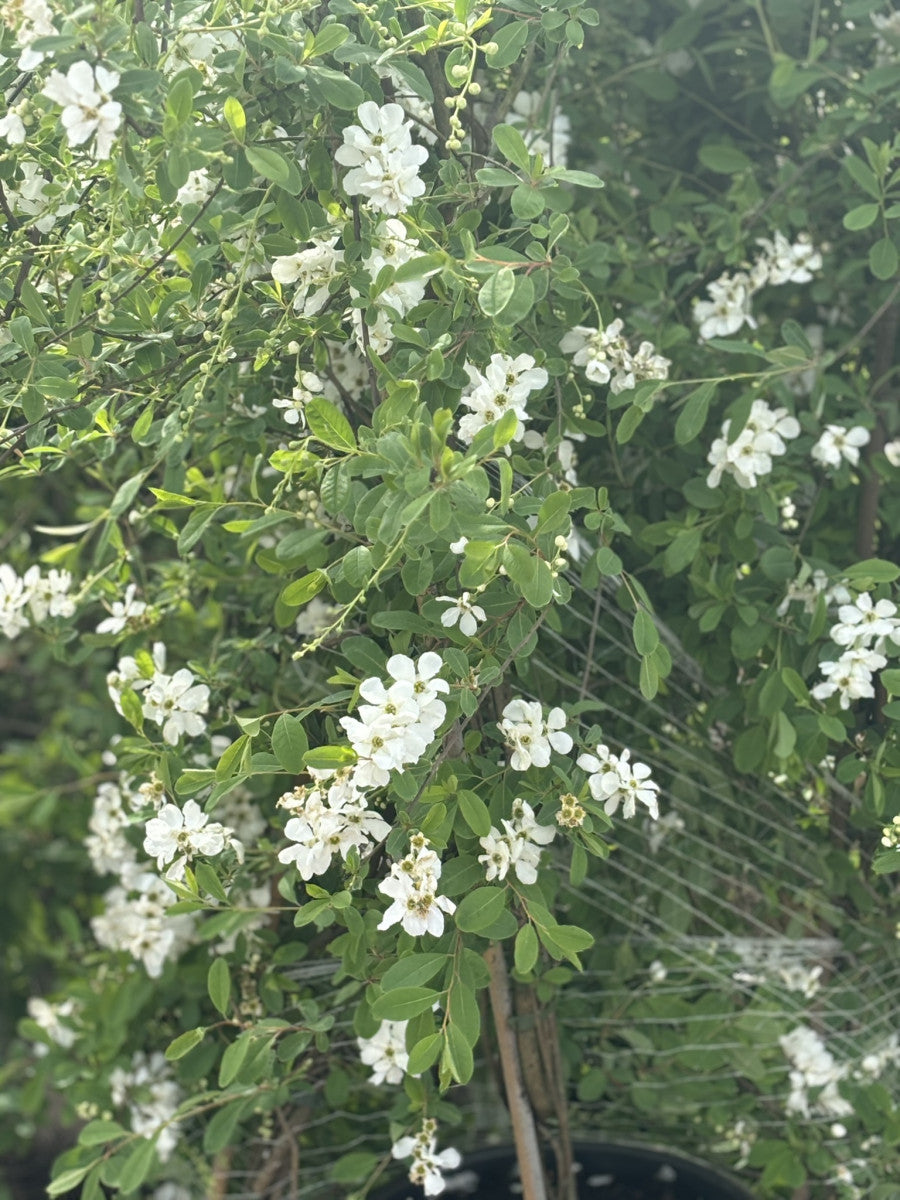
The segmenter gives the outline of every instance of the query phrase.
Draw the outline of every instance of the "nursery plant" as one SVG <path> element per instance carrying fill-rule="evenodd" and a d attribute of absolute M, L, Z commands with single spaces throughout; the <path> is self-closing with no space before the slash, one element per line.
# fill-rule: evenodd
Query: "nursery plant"
<path fill-rule="evenodd" d="M 843 1034 L 864 1030 L 867 1001 L 842 974 L 846 954 L 877 956 L 886 990 L 897 973 L 893 873 L 900 867 L 898 550 L 900 433 L 897 393 L 900 17 L 875 1 L 669 0 L 665 3 L 415 0 L 84 4 L 23 0 L 3 6 L 0 302 L 3 700 L 3 1034 L 0 1153 L 56 1155 L 49 1196 L 365 1195 L 398 1170 L 436 1196 L 477 1127 L 470 1098 L 492 1078 L 502 1084 L 527 1199 L 569 1193 L 570 1129 L 584 1103 L 634 1101 L 655 1051 L 628 1076 L 589 1061 L 603 1032 L 573 1033 L 592 1005 L 577 984 L 585 965 L 634 987 L 634 957 L 608 939 L 619 907 L 588 902 L 630 845 L 652 885 L 677 817 L 697 835 L 727 818 L 767 875 L 733 910 L 760 904 L 785 940 L 828 932 L 836 949 L 772 1016 L 771 993 L 735 996 L 746 1044 L 732 1066 L 742 1084 L 716 1094 L 704 1145 L 747 1170 L 760 1196 L 895 1195 L 898 1037 L 870 1037 L 856 1060 L 830 1044 L 814 1000 L 820 975 L 842 989 Z M 801 904 L 788 904 L 771 856 L 779 848 L 813 877 Z M 684 864 L 681 905 L 703 918 L 699 864 Z M 668 1020 L 663 994 L 645 1019 Z M 767 1136 L 742 1136 L 763 1113 Z"/>

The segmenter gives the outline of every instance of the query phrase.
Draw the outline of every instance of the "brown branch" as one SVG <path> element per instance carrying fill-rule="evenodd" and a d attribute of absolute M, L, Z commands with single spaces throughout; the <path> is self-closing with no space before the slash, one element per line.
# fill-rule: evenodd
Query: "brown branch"
<path fill-rule="evenodd" d="M 523 1200 L 548 1200 L 541 1155 L 534 1116 L 525 1091 L 516 1036 L 512 1026 L 512 1000 L 508 973 L 501 944 L 493 941 L 484 955 L 490 974 L 490 997 L 507 1101 L 513 1128 L 514 1139 L 522 1186 Z"/>

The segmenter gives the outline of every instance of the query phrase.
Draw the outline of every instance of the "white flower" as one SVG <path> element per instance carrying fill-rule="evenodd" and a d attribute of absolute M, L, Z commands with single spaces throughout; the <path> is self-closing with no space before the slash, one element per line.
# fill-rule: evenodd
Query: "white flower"
<path fill-rule="evenodd" d="M 178 190 L 174 201 L 181 206 L 192 204 L 203 204 L 213 192 L 215 184 L 210 176 L 208 168 L 203 167 L 189 172 L 187 180 Z"/>
<path fill-rule="evenodd" d="M 84 60 L 72 64 L 65 76 L 55 70 L 51 72 L 41 93 L 62 106 L 61 120 L 71 145 L 78 146 L 95 137 L 93 156 L 100 160 L 109 158 L 121 120 L 121 104 L 110 99 L 110 95 L 119 83 L 119 75 L 99 65 L 93 67 Z"/>
<path fill-rule="evenodd" d="M 607 815 L 614 815 L 621 802 L 624 818 L 635 816 L 637 803 L 644 805 L 654 820 L 658 817 L 658 785 L 652 781 L 650 767 L 640 762 L 630 763 L 630 750 L 624 750 L 620 756 L 613 755 L 606 745 L 599 744 L 595 754 L 581 754 L 576 764 L 589 773 L 588 785 L 594 799 L 603 803 Z"/>
<path fill-rule="evenodd" d="M 659 959 L 652 961 L 648 969 L 648 975 L 651 982 L 657 984 L 664 982 L 668 974 L 667 968 Z"/>
<path fill-rule="evenodd" d="M 329 284 L 338 276 L 343 260 L 343 250 L 336 249 L 337 237 L 326 239 L 313 239 L 309 247 L 292 255 L 275 257 L 272 267 L 272 276 L 280 285 L 296 285 L 293 307 L 301 316 L 312 317 L 323 309 L 329 297 Z"/>
<path fill-rule="evenodd" d="M 828 424 L 811 451 L 811 457 L 825 467 L 840 467 L 842 459 L 856 466 L 860 458 L 859 449 L 870 441 L 870 432 L 863 427 L 857 425 L 849 429 L 837 424 Z"/>
<path fill-rule="evenodd" d="M 521 883 L 528 885 L 537 882 L 537 870 L 540 860 L 540 848 L 552 841 L 555 835 L 555 827 L 538 825 L 532 807 L 525 801 L 518 798 L 513 801 L 511 818 L 502 820 L 504 833 L 492 826 L 488 835 L 478 839 L 485 852 L 477 860 L 485 865 L 487 882 L 505 879 L 511 868 Z"/>
<path fill-rule="evenodd" d="M 0 630 L 6 637 L 13 639 L 30 626 L 25 610 L 29 599 L 29 592 L 26 588 L 23 580 L 10 565 L 0 563 Z"/>
<path fill-rule="evenodd" d="M 840 698 L 840 708 L 848 709 L 852 700 L 873 697 L 872 672 L 886 666 L 887 660 L 883 655 L 857 646 L 846 651 L 836 660 L 823 661 L 819 664 L 822 674 L 826 676 L 826 681 L 817 685 L 810 690 L 814 698 L 824 700 L 837 692 Z"/>
<path fill-rule="evenodd" d="M 79 1003 L 72 998 L 53 1004 L 40 997 L 29 997 L 27 1004 L 28 1016 L 49 1035 L 50 1040 L 64 1048 L 72 1047 L 77 1038 L 77 1032 L 68 1024 L 63 1024 L 62 1020 L 77 1017 L 80 1007 Z"/>
<path fill-rule="evenodd" d="M 167 961 L 177 958 L 192 940 L 195 922 L 193 914 L 166 915 L 173 898 L 171 890 L 159 876 L 131 865 L 121 873 L 121 883 L 104 894 L 104 912 L 91 920 L 92 931 L 100 944 L 114 951 L 124 951 L 142 963 L 151 979 L 160 976 Z"/>
<path fill-rule="evenodd" d="M 281 797 L 278 804 L 289 809 L 292 815 L 285 826 L 285 835 L 295 844 L 279 851 L 279 862 L 294 865 L 304 881 L 323 874 L 330 868 L 335 853 L 346 859 L 351 848 L 356 848 L 362 857 L 390 833 L 390 825 L 375 812 L 369 809 L 365 797 L 352 782 L 340 780 L 331 784 L 326 794 L 321 788 L 298 789 Z"/>
<path fill-rule="evenodd" d="M 295 621 L 295 628 L 298 635 L 305 638 L 315 638 L 325 631 L 335 620 L 341 610 L 339 606 L 332 605 L 323 600 L 320 596 L 316 596 L 307 605 L 302 608 Z"/>
<path fill-rule="evenodd" d="M 722 427 L 722 436 L 714 441 L 707 458 L 712 467 L 707 479 L 707 487 L 719 487 L 723 473 L 731 474 L 739 486 L 745 489 L 755 487 L 759 477 L 769 474 L 773 468 L 773 456 L 780 456 L 786 453 L 785 439 L 791 440 L 800 435 L 800 425 L 785 407 L 772 408 L 764 401 L 758 399 L 753 402 L 747 422 L 738 437 L 732 442 L 727 441 L 732 421 L 727 418 Z"/>
<path fill-rule="evenodd" d="M 802 283 L 811 281 L 815 272 L 821 269 L 823 262 L 821 254 L 812 245 L 808 235 L 802 234 L 796 243 L 791 244 L 781 232 L 776 232 L 771 240 L 767 238 L 757 239 L 757 244 L 763 248 L 763 254 L 753 268 L 759 279 L 758 287 L 767 284 L 776 286 L 791 282 Z"/>
<path fill-rule="evenodd" d="M 343 130 L 343 144 L 335 153 L 335 159 L 340 165 L 352 168 L 344 177 L 344 189 L 349 196 L 362 195 L 369 209 L 395 216 L 405 211 L 416 198 L 424 194 L 425 186 L 418 173 L 420 167 L 428 158 L 428 150 L 411 142 L 410 126 L 400 105 L 391 103 L 380 107 L 371 100 L 360 105 L 357 114 L 361 125 L 351 125 Z"/>
<path fill-rule="evenodd" d="M 900 467 L 900 438 L 884 444 L 883 451 L 890 465 L 894 467 Z"/>
<path fill-rule="evenodd" d="M 136 599 L 136 584 L 128 584 L 123 600 L 113 602 L 110 611 L 110 616 L 101 621 L 96 628 L 97 634 L 117 634 L 123 631 L 130 622 L 135 620 L 144 614 L 147 608 L 147 604 Z"/>
<path fill-rule="evenodd" d="M 69 593 L 72 585 L 72 576 L 68 571 L 53 569 L 49 570 L 46 576 L 41 576 L 38 566 L 32 566 L 26 572 L 23 578 L 23 584 L 28 595 L 28 601 L 34 623 L 39 623 L 49 617 L 71 617 L 75 611 L 75 603 Z"/>
<path fill-rule="evenodd" d="M 745 323 L 754 329 L 756 324 L 750 311 L 751 298 L 754 289 L 750 277 L 742 271 L 733 276 L 725 274 L 707 286 L 711 300 L 695 302 L 693 316 L 699 327 L 699 335 L 703 340 L 728 336 L 739 331 Z"/>
<path fill-rule="evenodd" d="M 375 1085 L 402 1083 L 408 1064 L 408 1055 L 406 1049 L 406 1036 L 407 1021 L 382 1021 L 377 1032 L 370 1038 L 356 1037 L 363 1065 L 373 1067 L 369 1082 Z"/>
<path fill-rule="evenodd" d="M 194 800 L 188 800 L 182 809 L 171 803 L 164 804 L 156 815 L 146 822 L 143 848 L 148 855 L 156 858 L 159 871 L 168 864 L 174 864 L 166 874 L 168 878 L 177 879 L 183 878 L 185 865 L 198 854 L 210 857 L 222 853 L 226 846 L 234 843 L 232 831 L 218 822 L 210 822 L 208 817 Z"/>
<path fill-rule="evenodd" d="M 562 708 L 551 709 L 545 722 L 540 702 L 530 702 L 516 697 L 503 708 L 502 719 L 498 726 L 511 753 L 510 765 L 513 770 L 523 771 L 532 766 L 545 767 L 549 765 L 551 749 L 561 753 L 568 753 L 572 747 L 572 738 L 563 731 L 566 719 Z"/>
<path fill-rule="evenodd" d="M 32 43 L 39 38 L 53 36 L 57 31 L 53 23 L 53 12 L 45 0 L 20 0 L 20 2 L 6 5 L 3 14 L 7 21 L 20 19 L 16 32 L 16 42 L 22 49 L 16 67 L 21 71 L 32 71 L 44 61 L 45 53 L 33 50 Z"/>
<path fill-rule="evenodd" d="M 206 723 L 200 714 L 208 712 L 209 686 L 194 683 L 194 677 L 188 669 L 182 668 L 170 676 L 158 671 L 147 687 L 143 703 L 143 715 L 161 726 L 164 741 L 171 745 L 176 745 L 183 734 L 194 737 L 204 733 Z"/>
<path fill-rule="evenodd" d="M 438 1153 L 436 1146 L 437 1122 L 426 1117 L 418 1134 L 399 1139 L 392 1147 L 392 1156 L 396 1159 L 413 1158 L 409 1174 L 410 1182 L 422 1187 L 426 1196 L 440 1195 L 445 1189 L 443 1171 L 456 1169 L 462 1161 L 459 1152 L 451 1147 Z"/>
<path fill-rule="evenodd" d="M 463 535 L 457 540 L 449 544 L 449 550 L 453 553 L 459 555 L 463 554 L 468 543 L 469 539 Z"/>
<path fill-rule="evenodd" d="M 0 137 L 5 138 L 10 145 L 20 145 L 25 143 L 27 135 L 25 125 L 17 111 L 11 108 L 0 119 Z"/>
<path fill-rule="evenodd" d="M 874 642 L 882 642 L 887 638 L 900 642 L 900 622 L 896 617 L 897 607 L 886 598 L 873 603 L 872 598 L 867 592 L 857 596 L 855 604 L 841 605 L 838 610 L 838 623 L 831 628 L 828 634 L 837 645 L 849 647 L 867 646 Z"/>
<path fill-rule="evenodd" d="M 292 390 L 292 395 L 290 399 L 276 399 L 272 401 L 274 407 L 284 410 L 284 421 L 290 425 L 296 425 L 305 423 L 305 407 L 313 399 L 316 394 L 321 394 L 325 383 L 314 373 L 310 371 L 300 371 L 299 376 L 299 382 Z"/>
<path fill-rule="evenodd" d="M 399 862 L 392 865 L 389 877 L 379 883 L 378 890 L 394 901 L 383 915 L 377 929 L 385 930 L 398 923 L 412 936 L 421 936 L 428 933 L 438 937 L 444 932 L 444 913 L 452 914 L 457 906 L 448 897 L 436 895 L 441 871 L 439 856 L 431 849 L 427 839 L 421 833 L 413 833 L 410 839 L 411 847 L 409 854 Z"/>
<path fill-rule="evenodd" d="M 567 332 L 559 343 L 563 353 L 573 355 L 573 365 L 582 367 L 589 382 L 596 384 L 609 384 L 614 395 L 634 388 L 637 382 L 649 379 L 666 379 L 671 361 L 656 353 L 652 342 L 642 341 L 636 354 L 632 353 L 623 334 L 623 321 L 619 317 L 601 330 L 579 325 Z"/>
<path fill-rule="evenodd" d="M 513 440 L 521 440 L 525 430 L 524 422 L 528 419 L 526 402 L 529 395 L 547 384 L 549 377 L 545 368 L 535 366 L 535 359 L 529 354 L 520 354 L 514 358 L 508 355 L 495 353 L 483 373 L 469 364 L 464 365 L 470 381 L 461 396 L 461 403 L 472 410 L 459 421 L 459 436 L 466 444 L 471 443 L 477 432 L 498 420 L 511 410 L 516 413 L 518 420 Z"/>
<path fill-rule="evenodd" d="M 471 602 L 469 591 L 464 591 L 459 599 L 454 600 L 451 596 L 444 595 L 436 597 L 439 602 L 445 602 L 452 606 L 442 612 L 440 620 L 443 627 L 450 628 L 458 623 L 460 632 L 469 637 L 475 636 L 477 631 L 478 623 L 486 620 L 486 615 L 483 608 Z"/>
<path fill-rule="evenodd" d="M 167 1161 L 179 1139 L 179 1126 L 172 1119 L 183 1097 L 180 1087 L 171 1077 L 171 1069 L 162 1054 L 157 1052 L 149 1056 L 139 1051 L 133 1055 L 130 1070 L 115 1068 L 110 1075 L 109 1082 L 113 1104 L 118 1107 L 128 1105 L 131 1130 L 140 1137 L 155 1138 L 156 1151 L 161 1162 Z"/>

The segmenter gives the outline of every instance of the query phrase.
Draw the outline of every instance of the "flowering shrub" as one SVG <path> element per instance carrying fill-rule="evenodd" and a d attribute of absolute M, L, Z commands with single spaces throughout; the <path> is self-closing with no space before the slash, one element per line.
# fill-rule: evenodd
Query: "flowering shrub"
<path fill-rule="evenodd" d="M 79 1141 L 58 1158 L 49 1194 L 224 1194 L 247 1171 L 260 1195 L 273 1182 L 253 1140 L 261 1130 L 283 1175 L 315 1109 L 344 1113 L 352 1083 L 395 1090 L 352 1103 L 383 1112 L 381 1139 L 345 1153 L 337 1126 L 327 1175 L 337 1194 L 364 1193 L 396 1158 L 431 1196 L 460 1161 L 446 1127 L 461 1120 L 452 1089 L 475 1078 L 487 997 L 502 1036 L 508 969 L 547 1004 L 568 971 L 603 957 L 602 928 L 563 890 L 603 876 L 612 846 L 645 818 L 648 853 L 677 827 L 677 779 L 622 733 L 662 704 L 705 755 L 727 745 L 734 771 L 815 791 L 809 835 L 850 900 L 900 867 L 894 828 L 900 671 L 894 670 L 898 438 L 893 365 L 897 315 L 897 153 L 881 118 L 900 92 L 900 66 L 879 3 L 852 6 L 873 23 L 865 37 L 804 4 L 775 18 L 760 5 L 745 36 L 730 2 L 685 7 L 476 3 L 208 5 L 187 0 L 98 11 L 27 0 L 5 10 L 0 198 L 8 229 L 0 272 L 4 504 L 0 605 L 11 739 L 0 818 L 16 835 L 9 848 L 66 868 L 40 887 L 56 896 L 48 926 L 26 899 L 11 897 L 8 928 L 39 930 L 47 997 L 11 989 L 8 1006 L 23 1017 L 5 1104 L 33 1123 L 58 1093 Z M 887 1089 L 857 1118 L 861 1088 L 806 1020 L 791 1010 L 774 1036 L 783 1051 L 785 1137 L 747 1156 L 771 1195 L 815 1181 L 855 1189 L 852 1153 L 804 1132 L 815 1112 L 891 1147 L 899 1119 Z M 626 627 L 598 724 L 587 725 L 600 636 Z M 673 658 L 716 691 L 712 705 L 673 681 Z M 707 110 L 744 93 L 755 98 L 750 118 Z M 831 847 L 822 809 L 856 844 Z M 36 951 L 17 942 L 8 963 L 21 969 Z M 667 110 L 682 92 L 697 120 Z"/>

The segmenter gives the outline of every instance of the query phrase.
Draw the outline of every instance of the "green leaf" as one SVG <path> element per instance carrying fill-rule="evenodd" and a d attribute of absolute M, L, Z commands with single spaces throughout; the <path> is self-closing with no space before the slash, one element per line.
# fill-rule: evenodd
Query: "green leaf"
<path fill-rule="evenodd" d="M 487 316 L 497 316 L 511 300 L 515 287 L 515 274 L 509 267 L 503 267 L 488 277 L 477 293 L 477 301 L 480 309 Z"/>
<path fill-rule="evenodd" d="M 393 992 L 401 988 L 418 987 L 430 981 L 448 963 L 448 955 L 440 953 L 415 953 L 406 955 L 391 965 L 380 982 L 383 993 Z"/>
<path fill-rule="evenodd" d="M 181 73 L 172 84 L 166 100 L 166 112 L 177 127 L 185 123 L 189 118 L 193 109 L 194 91 L 190 76 L 186 73 Z"/>
<path fill-rule="evenodd" d="M 47 1197 L 54 1197 L 62 1195 L 75 1189 L 95 1165 L 94 1161 L 84 1166 L 68 1169 L 57 1175 L 47 1186 L 46 1191 Z"/>
<path fill-rule="evenodd" d="M 431 1008 L 442 997 L 442 993 L 423 987 L 406 987 L 383 993 L 371 1004 L 371 1012 L 374 1019 L 381 1020 L 408 1020 Z"/>
<path fill-rule="evenodd" d="M 514 964 L 517 971 L 524 975 L 530 973 L 536 964 L 539 950 L 539 944 L 537 935 L 533 926 L 529 923 L 520 928 L 515 940 L 514 949 Z"/>
<path fill-rule="evenodd" d="M 690 443 L 700 434 L 706 422 L 709 408 L 715 394 L 717 386 L 716 382 L 708 382 L 701 385 L 688 396 L 675 424 L 675 440 L 678 445 L 685 445 Z"/>
<path fill-rule="evenodd" d="M 353 587 L 358 588 L 368 581 L 372 573 L 371 553 L 368 547 L 358 546 L 349 550 L 341 560 L 344 579 Z"/>
<path fill-rule="evenodd" d="M 237 1039 L 226 1047 L 221 1060 L 218 1079 L 219 1087 L 224 1088 L 230 1085 L 238 1075 L 250 1051 L 253 1038 L 253 1030 L 246 1030 L 239 1035 Z"/>
<path fill-rule="evenodd" d="M 141 1139 L 125 1160 L 118 1177 L 117 1185 L 119 1190 L 122 1194 L 129 1194 L 137 1190 L 148 1176 L 156 1158 L 156 1149 L 154 1141 Z"/>
<path fill-rule="evenodd" d="M 184 1032 L 170 1042 L 165 1051 L 165 1058 L 170 1061 L 174 1061 L 186 1056 L 189 1052 L 202 1042 L 206 1031 L 205 1027 L 199 1027 Z"/>
<path fill-rule="evenodd" d="M 900 575 L 900 566 L 892 562 L 876 558 L 861 561 L 847 568 L 844 573 L 847 579 L 861 585 L 870 583 L 886 583 L 895 581 Z"/>
<path fill-rule="evenodd" d="M 862 190 L 880 202 L 882 193 L 878 180 L 871 168 L 855 155 L 843 158 L 843 167 Z"/>
<path fill-rule="evenodd" d="M 407 1073 L 414 1076 L 422 1074 L 436 1062 L 440 1054 L 443 1043 L 443 1035 L 440 1031 L 427 1036 L 416 1043 L 409 1054 L 407 1069 Z"/>
<path fill-rule="evenodd" d="M 633 641 L 638 654 L 643 656 L 650 655 L 659 643 L 659 635 L 655 624 L 650 614 L 644 608 L 638 608 L 633 621 Z"/>
<path fill-rule="evenodd" d="M 485 55 L 485 59 L 490 68 L 501 69 L 511 65 L 520 55 L 528 39 L 528 25 L 525 21 L 508 23 L 494 33 L 491 39 L 497 49 Z"/>
<path fill-rule="evenodd" d="M 351 36 L 350 29 L 342 24 L 336 23 L 323 26 L 316 35 L 310 57 L 331 53 L 340 46 Z"/>
<path fill-rule="evenodd" d="M 234 97 L 227 97 L 224 103 L 223 114 L 233 135 L 238 142 L 243 145 L 246 134 L 246 114 L 239 100 Z"/>
<path fill-rule="evenodd" d="M 117 1122 L 105 1119 L 94 1119 L 82 1128 L 78 1136 L 79 1145 L 88 1146 L 103 1144 L 115 1139 L 128 1135 L 126 1130 Z"/>
<path fill-rule="evenodd" d="M 298 718 L 288 713 L 283 713 L 276 721 L 271 738 L 272 750 L 282 767 L 292 775 L 298 775 L 304 768 L 303 757 L 309 748 L 308 741 L 303 724 Z"/>
<path fill-rule="evenodd" d="M 478 169 L 474 174 L 478 182 L 490 187 L 517 187 L 520 183 L 520 177 L 505 168 L 497 168 L 490 167 Z"/>
<path fill-rule="evenodd" d="M 282 603 L 290 607 L 302 606 L 323 590 L 329 581 L 327 574 L 323 571 L 318 569 L 285 586 L 279 597 Z"/>
<path fill-rule="evenodd" d="M 701 163 L 709 169 L 717 173 L 726 174 L 734 174 L 752 167 L 751 160 L 741 151 L 734 147 L 725 144 L 713 145 L 708 144 L 701 147 L 698 154 Z"/>
<path fill-rule="evenodd" d="M 618 444 L 626 444 L 634 434 L 646 415 L 646 411 L 636 405 L 632 405 L 624 413 L 618 424 L 616 431 L 616 440 Z"/>
<path fill-rule="evenodd" d="M 355 1151 L 340 1156 L 329 1171 L 329 1178 L 338 1183 L 354 1183 L 364 1181 L 372 1172 L 378 1164 L 380 1158 L 375 1153 L 368 1151 Z"/>
<path fill-rule="evenodd" d="M 228 965 L 224 958 L 218 957 L 212 963 L 208 971 L 207 982 L 207 988 L 209 996 L 214 1006 L 221 1015 L 228 1016 L 228 1009 L 231 991 L 231 980 Z"/>
<path fill-rule="evenodd" d="M 512 441 L 518 427 L 519 419 L 515 410 L 510 409 L 494 423 L 492 438 L 492 446 L 495 451 L 507 445 Z"/>
<path fill-rule="evenodd" d="M 487 929 L 497 921 L 506 906 L 507 893 L 505 889 L 487 886 L 478 888 L 466 895 L 460 903 L 455 914 L 456 925 L 462 932 L 479 933 Z"/>
<path fill-rule="evenodd" d="M 323 444 L 331 448 L 346 451 L 355 451 L 356 443 L 352 428 L 344 415 L 331 403 L 323 398 L 315 397 L 305 405 L 305 414 L 309 428 L 314 437 Z"/>
<path fill-rule="evenodd" d="M 530 171 L 530 156 L 524 140 L 519 130 L 508 124 L 494 126 L 492 133 L 492 139 L 500 152 L 511 162 L 524 171 Z"/>
<path fill-rule="evenodd" d="M 246 146 L 244 152 L 248 162 L 255 172 L 293 194 L 299 192 L 303 186 L 297 168 L 280 152 L 268 146 Z"/>
<path fill-rule="evenodd" d="M 900 695 L 900 669 L 888 669 L 882 671 L 879 677 L 882 684 L 888 693 L 895 696 Z"/>
<path fill-rule="evenodd" d="M 457 1026 L 451 1024 L 446 1032 L 444 1047 L 444 1058 L 451 1075 L 461 1084 L 465 1084 L 471 1079 L 474 1072 L 474 1061 L 472 1048 L 464 1034 Z"/>
<path fill-rule="evenodd" d="M 245 1115 L 248 1105 L 253 1105 L 256 1101 L 255 1097 L 246 1098 L 241 1097 L 213 1114 L 204 1132 L 203 1141 L 203 1149 L 209 1155 L 214 1155 L 233 1140 L 235 1129 L 241 1118 Z"/>
<path fill-rule="evenodd" d="M 324 746 L 312 749 L 303 756 L 304 766 L 323 771 L 339 770 L 356 762 L 356 755 L 349 747 L 337 746 Z"/>
<path fill-rule="evenodd" d="M 853 231 L 864 229 L 872 225 L 878 217 L 880 206 L 874 203 L 864 203 L 846 213 L 843 219 L 843 224 L 846 229 Z"/>
<path fill-rule="evenodd" d="M 582 170 L 563 168 L 555 168 L 550 173 L 553 179 L 592 189 L 598 189 L 605 186 L 604 181 L 594 173 Z"/>
<path fill-rule="evenodd" d="M 475 792 L 464 790 L 457 794 L 459 809 L 465 822 L 476 836 L 485 837 L 490 833 L 491 821 L 489 810 L 483 800 Z"/>
<path fill-rule="evenodd" d="M 345 74 L 317 64 L 308 68 L 308 77 L 312 90 L 319 92 L 327 103 L 346 111 L 355 111 L 366 99 L 366 94 L 362 88 Z"/>
<path fill-rule="evenodd" d="M 176 544 L 179 555 L 185 555 L 200 539 L 204 531 L 219 510 L 219 506 L 213 503 L 202 503 L 192 513 L 178 536 Z"/>
<path fill-rule="evenodd" d="M 641 659 L 639 675 L 639 687 L 642 695 L 647 699 L 652 699 L 657 695 L 659 684 L 659 670 L 653 658 L 646 656 Z"/>
<path fill-rule="evenodd" d="M 880 280 L 887 280 L 893 278 L 898 269 L 898 252 L 892 240 L 888 237 L 883 237 L 870 248 L 869 255 L 869 266 L 873 275 Z"/>
<path fill-rule="evenodd" d="M 880 855 L 873 860 L 872 867 L 874 874 L 879 875 L 900 871 L 900 850 L 894 849 Z"/>

